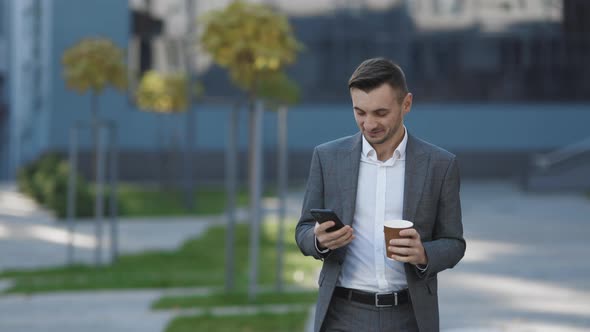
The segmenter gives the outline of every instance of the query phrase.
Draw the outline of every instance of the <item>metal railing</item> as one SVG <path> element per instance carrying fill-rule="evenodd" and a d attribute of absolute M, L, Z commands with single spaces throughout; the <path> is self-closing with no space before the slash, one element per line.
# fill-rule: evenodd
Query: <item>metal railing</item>
<path fill-rule="evenodd" d="M 533 160 L 535 167 L 545 170 L 555 165 L 564 161 L 583 154 L 590 152 L 590 137 L 582 140 L 547 153 L 543 154 L 536 155 Z"/>

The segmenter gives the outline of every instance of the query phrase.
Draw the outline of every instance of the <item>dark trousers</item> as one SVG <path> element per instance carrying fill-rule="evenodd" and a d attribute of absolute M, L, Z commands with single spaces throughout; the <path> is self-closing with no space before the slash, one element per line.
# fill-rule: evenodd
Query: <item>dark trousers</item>
<path fill-rule="evenodd" d="M 322 332 L 419 332 L 411 302 L 402 305 L 389 307 L 378 307 L 352 301 L 338 297 L 333 297 L 329 307 L 321 329 Z"/>

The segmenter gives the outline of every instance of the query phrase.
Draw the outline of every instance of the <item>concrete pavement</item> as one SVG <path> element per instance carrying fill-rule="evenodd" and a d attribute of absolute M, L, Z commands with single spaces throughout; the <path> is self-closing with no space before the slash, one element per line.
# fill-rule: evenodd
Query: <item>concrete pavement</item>
<path fill-rule="evenodd" d="M 466 256 L 455 269 L 443 272 L 439 277 L 441 328 L 452 331 L 590 331 L 590 243 L 590 199 L 581 195 L 560 193 L 552 194 L 522 193 L 517 186 L 504 182 L 466 182 L 462 188 L 463 219 L 466 238 L 468 242 Z"/>
<path fill-rule="evenodd" d="M 463 181 L 462 194 L 465 233 L 468 243 L 466 257 L 456 268 L 439 274 L 441 325 L 442 331 L 463 332 L 586 331 L 590 330 L 590 257 L 590 199 L 579 195 L 565 194 L 525 194 L 509 182 L 481 182 Z M 152 312 L 148 305 L 164 291 L 158 290 L 141 291 L 65 293 L 25 296 L 0 296 L 0 331 L 97 331 L 94 326 L 101 326 L 100 331 L 161 331 L 174 312 Z M 53 263 L 62 262 L 65 252 L 63 245 L 28 234 L 15 239 L 15 228 L 6 226 L 15 224 L 15 210 L 7 217 L 0 197 L 0 245 L 0 267 L 13 266 L 21 260 L 45 262 L 55 255 Z M 165 221 L 164 226 L 147 225 L 148 221 L 135 220 L 120 229 L 131 244 L 123 244 L 129 250 L 141 250 L 150 246 L 173 247 L 181 243 L 183 238 L 201 232 L 195 222 L 178 220 L 174 226 Z M 301 195 L 293 195 L 290 201 L 290 213 L 298 214 Z M 39 218 L 37 225 L 56 227 L 55 222 Z M 78 229 L 80 235 L 92 236 L 90 224 L 88 230 Z M 8 259 L 6 252 L 20 256 Z M 159 236 L 168 231 L 177 235 Z M 43 250 L 56 250 L 45 256 Z"/>
<path fill-rule="evenodd" d="M 464 181 L 461 189 L 464 230 L 468 248 L 464 258 L 455 268 L 439 274 L 438 284 L 441 328 L 442 332 L 581 332 L 590 330 L 590 246 L 590 199 L 581 195 L 564 193 L 540 194 L 522 192 L 517 186 L 508 182 L 484 182 Z M 313 331 L 309 323 L 307 331 Z"/>
<path fill-rule="evenodd" d="M 196 295 L 220 290 L 211 288 L 182 289 L 114 290 L 52 293 L 28 295 L 0 295 L 0 331 L 21 332 L 83 331 L 87 332 L 124 331 L 161 332 L 174 316 L 188 314 L 206 314 L 201 310 L 151 310 L 150 306 L 154 300 L 167 295 Z M 66 248 L 69 240 L 67 224 L 56 221 L 49 212 L 44 210 L 26 197 L 18 193 L 13 184 L 0 184 L 0 271 L 9 269 L 36 268 L 66 264 Z M 119 224 L 121 253 L 131 253 L 149 250 L 173 250 L 188 239 L 199 235 L 212 225 L 221 224 L 226 220 L 224 216 L 209 216 L 211 217 L 121 218 Z M 94 236 L 94 224 L 90 219 L 76 222 L 74 236 L 75 262 L 94 263 L 94 253 L 97 242 Z M 286 306 L 270 306 L 266 308 L 239 307 L 233 308 L 218 308 L 207 312 L 216 315 L 225 315 L 239 313 L 247 315 L 261 311 L 279 312 L 302 308 Z M 265 204 L 269 213 L 273 212 L 276 201 L 266 200 Z M 11 285 L 8 280 L 0 280 L 0 292 Z M 108 245 L 106 233 L 109 227 L 105 219 L 104 231 L 104 246 Z M 245 211 L 237 211 L 238 220 L 245 220 Z M 300 203 L 296 194 L 296 204 L 289 204 L 292 208 Z M 106 246 L 102 258 L 108 257 Z"/>
<path fill-rule="evenodd" d="M 151 311 L 150 306 L 153 301 L 175 290 L 149 290 L 70 292 L 30 295 L 0 295 L 0 331 L 20 332 L 63 331 L 130 331 L 162 332 L 171 317 L 177 315 L 172 311 Z M 66 264 L 66 250 L 69 239 L 67 224 L 56 221 L 50 213 L 16 191 L 13 184 L 0 184 L 0 271 L 8 269 L 37 268 Z M 201 218 L 127 218 L 119 220 L 120 253 L 132 253 L 147 250 L 173 250 L 189 238 L 202 234 L 211 225 L 223 222 L 223 216 Z M 94 224 L 90 219 L 76 222 L 74 236 L 75 262 L 92 263 L 97 242 L 94 233 Z M 108 259 L 108 220 L 104 220 L 103 261 Z M 182 294 L 206 293 L 210 289 L 187 289 L 175 292 Z M 0 279 L 0 291 L 10 286 L 10 281 Z"/>
<path fill-rule="evenodd" d="M 123 332 L 146 331 L 160 332 L 164 330 L 169 319 L 173 316 L 173 312 L 156 312 L 150 310 L 150 304 L 161 296 L 161 292 L 156 290 L 147 290 L 143 291 L 110 291 L 63 293 L 36 295 L 31 296 L 15 295 L 5 295 L 0 297 L 0 330 L 10 332 L 73 331 L 97 332 L 112 331 Z"/>
<path fill-rule="evenodd" d="M 8 184 L 0 184 L 0 261 L 0 270 L 19 268 L 35 268 L 67 264 L 66 249 L 69 242 L 68 226 L 66 222 L 57 222 L 49 212 L 38 206 L 30 199 L 16 192 L 14 185 Z M 189 238 L 199 235 L 211 225 L 222 223 L 225 219 L 221 216 L 209 217 L 175 217 L 153 218 L 121 218 L 118 223 L 120 253 L 133 253 L 148 250 L 173 250 Z M 95 236 L 94 221 L 88 220 L 77 220 L 74 227 L 73 240 L 75 251 L 74 262 L 93 263 L 95 250 L 98 243 Z M 109 219 L 105 217 L 103 227 L 102 257 L 104 263 L 109 258 Z"/>

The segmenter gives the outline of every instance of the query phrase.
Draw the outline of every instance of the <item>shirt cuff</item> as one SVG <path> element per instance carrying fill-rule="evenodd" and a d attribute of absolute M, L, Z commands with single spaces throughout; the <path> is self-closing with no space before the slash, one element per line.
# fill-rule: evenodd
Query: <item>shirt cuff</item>
<path fill-rule="evenodd" d="M 320 250 L 318 246 L 318 241 L 316 237 L 314 235 L 315 242 L 314 240 L 315 246 L 315 247 L 318 253 L 323 254 L 325 254 L 329 252 L 330 250 L 329 248 L 323 249 L 325 250 Z"/>

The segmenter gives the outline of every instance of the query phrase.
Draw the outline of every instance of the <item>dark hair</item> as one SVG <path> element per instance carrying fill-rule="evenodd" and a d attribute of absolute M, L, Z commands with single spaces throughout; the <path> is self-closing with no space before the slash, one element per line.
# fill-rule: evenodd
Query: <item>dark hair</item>
<path fill-rule="evenodd" d="M 399 92 L 400 94 L 399 98 L 401 102 L 408 92 L 405 76 L 400 66 L 390 60 L 383 58 L 373 58 L 364 61 L 357 67 L 348 82 L 349 89 L 353 88 L 357 88 L 362 90 L 368 92 L 386 83 Z"/>

